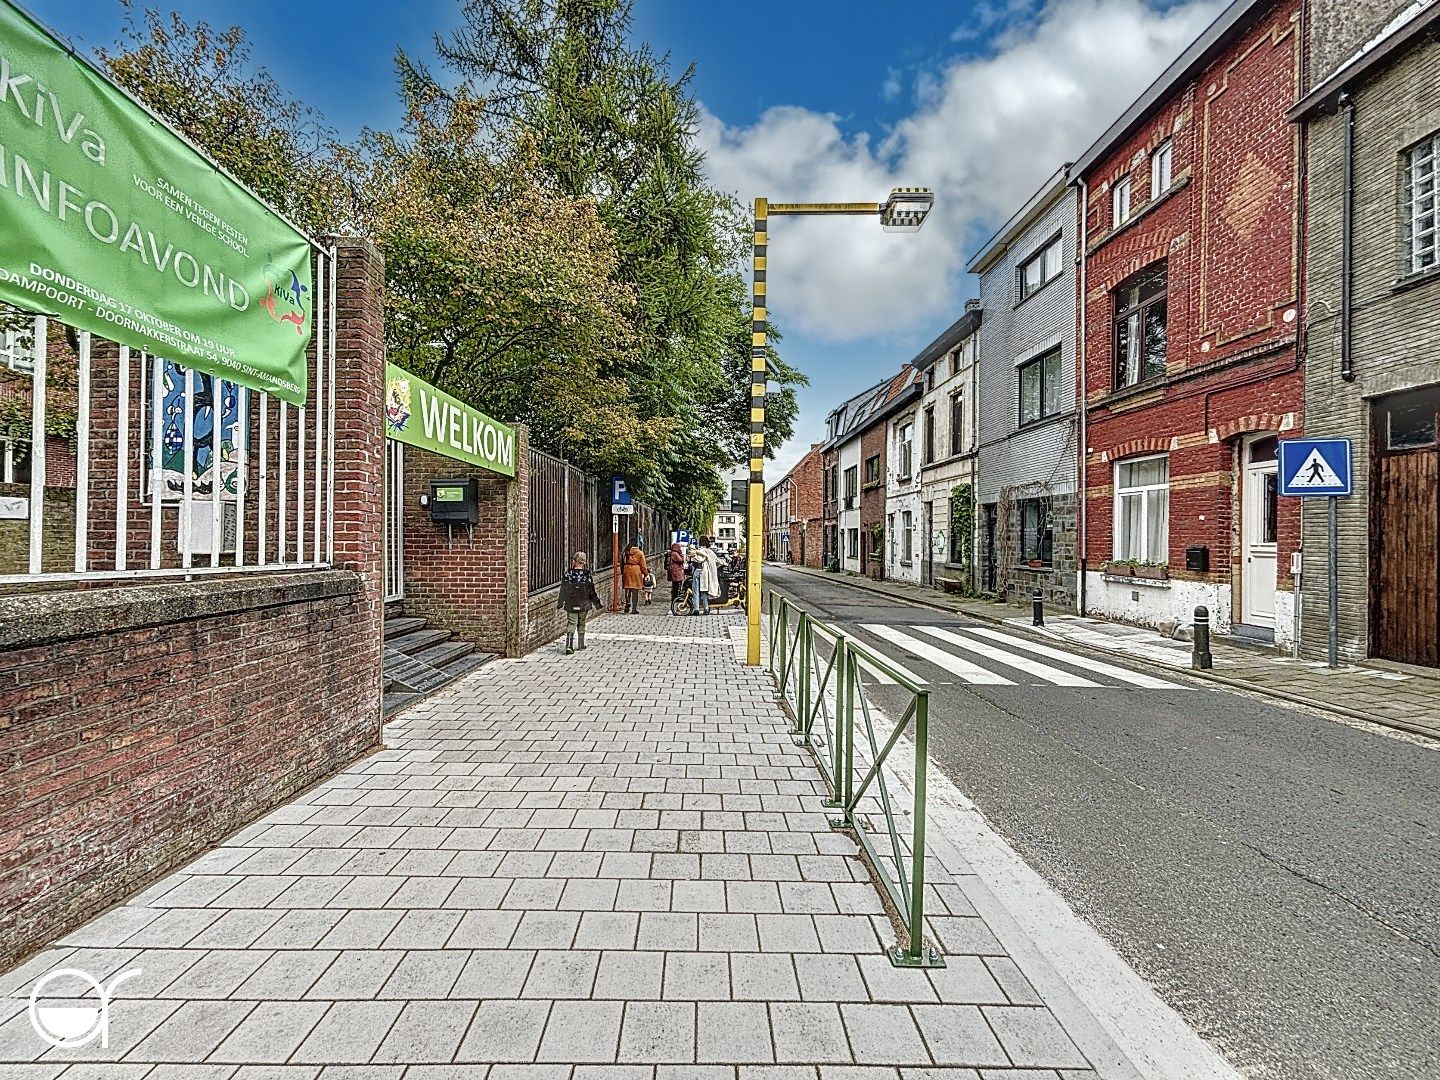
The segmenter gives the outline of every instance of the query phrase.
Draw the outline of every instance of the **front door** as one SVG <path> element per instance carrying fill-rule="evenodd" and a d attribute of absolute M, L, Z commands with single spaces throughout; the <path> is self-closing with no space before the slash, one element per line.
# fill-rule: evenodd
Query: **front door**
<path fill-rule="evenodd" d="M 1370 592 L 1373 654 L 1384 659 L 1432 667 L 1440 666 L 1440 494 L 1440 386 L 1393 396 L 1376 404 L 1373 442 L 1375 457 L 1370 534 L 1372 549 Z"/>
<path fill-rule="evenodd" d="M 923 506 L 923 550 L 922 579 L 923 585 L 934 587 L 934 502 L 925 502 Z"/>
<path fill-rule="evenodd" d="M 985 504 L 984 510 L 985 561 L 982 586 L 985 592 L 992 593 L 996 592 L 998 559 L 995 547 L 997 527 L 997 504 Z"/>
<path fill-rule="evenodd" d="M 1275 436 L 1258 436 L 1245 443 L 1242 485 L 1242 550 L 1241 621 L 1247 625 L 1274 630 L 1277 569 L 1277 440 Z"/>

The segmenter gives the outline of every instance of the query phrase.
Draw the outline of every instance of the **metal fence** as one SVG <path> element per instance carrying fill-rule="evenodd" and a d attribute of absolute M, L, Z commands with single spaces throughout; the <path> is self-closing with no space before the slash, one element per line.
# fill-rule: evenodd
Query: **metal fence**
<path fill-rule="evenodd" d="M 529 592 L 534 593 L 556 586 L 568 567 L 570 555 L 577 551 L 588 552 L 592 570 L 607 570 L 613 562 L 613 537 L 609 482 L 585 475 L 579 468 L 542 450 L 530 449 L 529 508 Z M 620 548 L 639 541 L 651 555 L 669 545 L 670 525 L 663 515 L 653 508 L 636 501 L 633 513 L 618 518 Z"/>
<path fill-rule="evenodd" d="M 25 538 L 14 561 L 0 564 L 0 585 L 64 581 L 109 580 L 327 566 L 333 557 L 335 357 L 333 250 L 315 249 L 315 325 L 308 365 L 308 398 L 302 407 L 80 331 L 71 380 L 69 352 L 50 348 L 51 319 L 34 316 L 28 368 L 9 363 L 6 379 L 27 374 L 29 414 L 22 436 L 29 444 L 28 476 L 14 476 L 0 527 L 23 527 Z M 48 413 L 64 412 L 73 422 L 73 436 L 59 437 Z M 64 371 L 51 378 L 52 358 L 64 358 Z"/>
<path fill-rule="evenodd" d="M 863 848 L 905 929 L 904 942 L 889 952 L 895 966 L 921 967 L 944 966 L 944 961 L 924 933 L 926 796 L 928 753 L 928 689 L 849 636 L 772 591 L 767 594 L 770 669 L 793 720 L 796 740 L 811 748 L 832 795 L 826 804 L 839 814 L 831 823 L 852 832 Z M 899 804 L 891 790 L 892 773 L 901 771 L 888 759 L 907 732 L 914 743 L 913 761 L 905 764 L 912 796 L 909 808 Z M 897 720 L 888 721 L 871 701 L 869 683 L 896 687 L 908 702 Z M 883 835 L 872 825 L 877 817 L 884 823 Z"/>

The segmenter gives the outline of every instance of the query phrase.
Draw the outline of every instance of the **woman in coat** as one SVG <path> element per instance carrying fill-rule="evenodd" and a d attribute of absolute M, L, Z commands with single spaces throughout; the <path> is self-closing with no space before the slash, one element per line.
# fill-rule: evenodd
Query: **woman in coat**
<path fill-rule="evenodd" d="M 648 562 L 642 549 L 636 545 L 631 545 L 626 551 L 622 564 L 622 586 L 625 592 L 625 613 L 630 614 L 639 614 L 639 601 L 645 578 L 649 571 Z"/>
<path fill-rule="evenodd" d="M 682 543 L 677 542 L 672 544 L 666 557 L 665 570 L 671 589 L 671 610 L 674 614 L 676 603 L 683 594 L 684 584 L 686 573 L 686 559 Z"/>

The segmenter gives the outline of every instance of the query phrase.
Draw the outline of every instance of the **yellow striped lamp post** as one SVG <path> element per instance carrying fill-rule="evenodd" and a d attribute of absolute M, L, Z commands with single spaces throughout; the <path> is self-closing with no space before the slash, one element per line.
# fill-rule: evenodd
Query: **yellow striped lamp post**
<path fill-rule="evenodd" d="M 934 193 L 928 188 L 895 188 L 883 203 L 770 203 L 764 198 L 754 199 L 754 215 L 751 416 L 746 538 L 747 556 L 747 665 L 758 666 L 761 661 L 762 550 L 765 438 L 765 415 L 767 380 L 767 267 L 768 219 L 772 216 L 877 216 L 886 231 L 918 231 L 934 203 Z"/>

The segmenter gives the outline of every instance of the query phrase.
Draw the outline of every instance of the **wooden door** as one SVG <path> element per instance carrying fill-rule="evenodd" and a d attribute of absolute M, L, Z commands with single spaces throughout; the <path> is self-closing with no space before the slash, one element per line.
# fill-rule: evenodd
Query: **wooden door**
<path fill-rule="evenodd" d="M 1440 666 L 1440 493 L 1440 453 L 1432 448 L 1377 455 L 1372 536 L 1373 554 L 1371 590 L 1375 655 L 1395 661 L 1426 666 Z"/>

